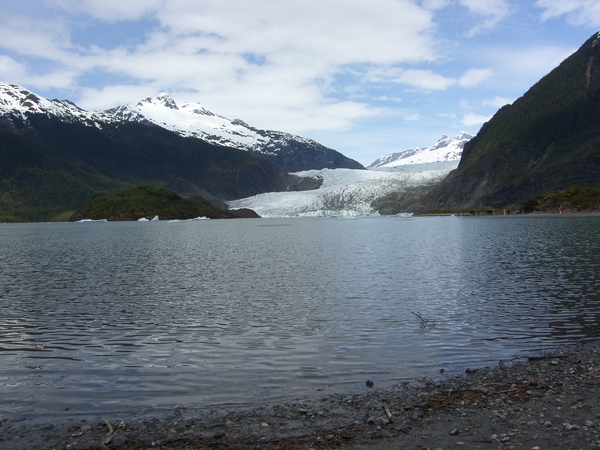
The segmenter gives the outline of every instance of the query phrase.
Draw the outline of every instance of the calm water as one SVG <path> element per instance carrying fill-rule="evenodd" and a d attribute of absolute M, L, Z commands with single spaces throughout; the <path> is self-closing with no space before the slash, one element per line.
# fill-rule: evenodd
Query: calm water
<path fill-rule="evenodd" d="M 78 414 L 122 414 L 140 409 L 157 410 L 178 404 L 198 407 L 289 399 L 325 393 L 364 389 L 364 379 L 371 378 L 380 386 L 406 378 L 436 375 L 442 367 L 449 373 L 463 372 L 468 367 L 486 365 L 568 341 L 597 338 L 600 312 L 600 217 L 492 217 L 445 218 L 336 220 L 332 219 L 290 219 L 136 223 L 38 224 L 0 225 L 0 417 L 37 418 Z M 438 322 L 431 330 L 422 329 L 414 313 Z"/>

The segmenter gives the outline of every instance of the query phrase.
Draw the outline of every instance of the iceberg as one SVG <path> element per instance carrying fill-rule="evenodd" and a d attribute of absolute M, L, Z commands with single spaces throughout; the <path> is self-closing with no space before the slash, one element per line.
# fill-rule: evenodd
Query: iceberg
<path fill-rule="evenodd" d="M 210 218 L 203 216 L 201 217 L 197 217 L 195 218 L 182 220 L 178 219 L 168 220 L 167 223 L 176 223 L 193 221 L 204 220 L 210 220 Z"/>
<path fill-rule="evenodd" d="M 100 222 L 108 222 L 108 220 L 106 219 L 96 219 L 98 220 L 90 219 L 82 219 L 75 222 L 76 223 L 83 223 Z"/>

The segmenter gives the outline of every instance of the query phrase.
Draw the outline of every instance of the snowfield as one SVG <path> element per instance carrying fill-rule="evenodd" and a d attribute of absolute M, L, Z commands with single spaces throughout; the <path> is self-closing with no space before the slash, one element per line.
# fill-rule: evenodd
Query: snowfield
<path fill-rule="evenodd" d="M 305 171 L 294 173 L 296 176 L 323 179 L 321 187 L 315 190 L 295 192 L 272 192 L 227 202 L 231 209 L 250 208 L 263 218 L 293 217 L 357 217 L 378 214 L 371 206 L 373 201 L 394 192 L 400 192 L 411 188 L 429 186 L 442 180 L 449 172 L 457 167 L 459 160 L 421 164 L 408 165 L 380 170 L 326 169 Z"/>

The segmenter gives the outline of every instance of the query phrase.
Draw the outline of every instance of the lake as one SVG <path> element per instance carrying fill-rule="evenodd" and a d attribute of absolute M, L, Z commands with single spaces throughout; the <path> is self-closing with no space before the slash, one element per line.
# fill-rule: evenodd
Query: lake
<path fill-rule="evenodd" d="M 466 368 L 490 365 L 568 342 L 597 338 L 600 310 L 600 217 L 549 217 L 518 216 L 496 217 L 369 218 L 357 220 L 315 219 L 252 219 L 215 221 L 28 224 L 0 224 L 0 418 L 34 419 L 163 411 L 175 405 L 204 408 L 288 400 L 338 392 L 362 391 L 367 378 L 382 386 L 408 379 L 464 372 Z"/>

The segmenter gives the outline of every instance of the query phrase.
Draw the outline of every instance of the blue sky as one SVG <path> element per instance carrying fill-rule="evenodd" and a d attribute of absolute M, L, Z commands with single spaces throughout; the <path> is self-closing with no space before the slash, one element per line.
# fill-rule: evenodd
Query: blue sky
<path fill-rule="evenodd" d="M 594 0 L 183 0 L 5 0 L 0 3 L 0 80 L 20 85 L 48 98 L 70 99 L 87 110 L 106 109 L 166 92 L 178 101 L 201 102 L 207 109 L 231 119 L 239 118 L 256 127 L 290 132 L 314 139 L 366 164 L 389 153 L 432 144 L 443 134 L 452 135 L 464 130 L 474 134 L 502 105 L 514 101 L 600 29 L 600 1 Z"/>

